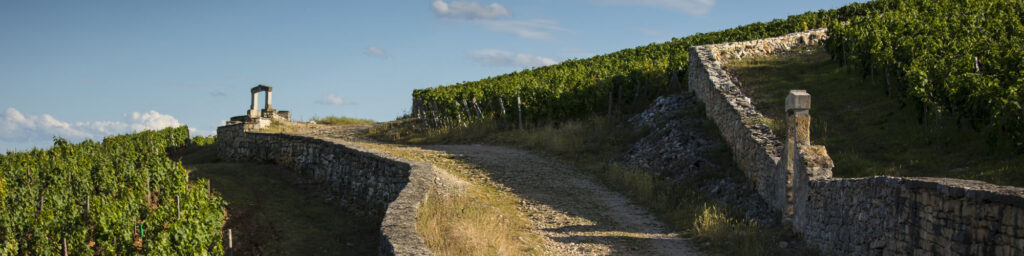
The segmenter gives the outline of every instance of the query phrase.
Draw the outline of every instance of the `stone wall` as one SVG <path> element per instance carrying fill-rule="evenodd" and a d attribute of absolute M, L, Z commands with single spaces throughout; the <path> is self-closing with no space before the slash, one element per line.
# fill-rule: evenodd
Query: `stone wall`
<path fill-rule="evenodd" d="M 430 251 L 415 229 L 416 210 L 424 199 L 434 179 L 434 171 L 429 164 L 404 160 L 384 152 L 341 141 L 330 141 L 318 138 L 282 134 L 260 133 L 247 130 L 244 123 L 219 127 L 217 142 L 220 158 L 229 161 L 251 161 L 272 163 L 297 171 L 305 178 L 316 185 L 328 198 L 358 214 L 367 214 L 382 217 L 380 248 L 380 255 L 429 255 Z"/>
<path fill-rule="evenodd" d="M 801 134 L 806 135 L 810 116 L 797 116 L 787 103 L 789 134 L 795 134 L 783 143 L 760 121 L 762 117 L 721 66 L 725 62 L 752 56 L 774 54 L 807 45 L 812 45 L 827 37 L 824 30 L 813 30 L 773 38 L 744 42 L 690 47 L 689 87 L 705 105 L 707 114 L 715 121 L 733 153 L 735 162 L 756 185 L 758 193 L 778 211 L 808 243 L 828 252 L 844 255 L 910 254 L 915 255 L 1024 255 L 1024 188 L 999 186 L 977 181 L 938 178 L 874 177 L 845 179 L 832 177 L 832 162 L 823 146 L 811 145 L 808 138 L 797 138 Z"/>

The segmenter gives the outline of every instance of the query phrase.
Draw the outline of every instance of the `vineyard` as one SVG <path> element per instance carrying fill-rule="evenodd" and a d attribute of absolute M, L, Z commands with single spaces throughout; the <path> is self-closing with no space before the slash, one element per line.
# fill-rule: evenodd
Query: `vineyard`
<path fill-rule="evenodd" d="M 638 110 L 652 97 L 683 89 L 688 61 L 687 48 L 691 46 L 771 37 L 847 21 L 855 17 L 887 9 L 893 5 L 886 2 L 871 2 L 864 4 L 855 3 L 838 9 L 811 12 L 765 23 L 756 23 L 711 33 L 701 33 L 682 38 L 675 38 L 668 42 L 648 45 L 585 59 L 568 60 L 559 64 L 506 74 L 477 81 L 417 90 L 413 92 L 413 114 L 442 126 L 461 124 L 470 119 L 501 118 L 512 120 L 518 118 L 516 111 L 521 111 L 522 119 L 529 123 L 547 120 L 562 120 L 582 117 L 600 113 L 626 113 Z"/>
<path fill-rule="evenodd" d="M 855 66 L 873 81 L 878 80 L 891 96 L 898 97 L 919 108 L 919 121 L 949 119 L 960 125 L 966 124 L 977 130 L 984 128 L 992 135 L 1008 136 L 1019 148 L 1024 142 L 1024 30 L 1024 1 L 1014 0 L 979 1 L 950 1 L 913 0 L 909 1 L 884 1 L 891 7 L 884 10 L 866 10 L 868 15 L 850 18 L 849 23 L 828 23 L 830 37 L 826 42 L 829 52 L 841 63 Z"/>
<path fill-rule="evenodd" d="M 474 119 L 503 118 L 514 122 L 518 110 L 527 123 L 549 120 L 562 120 L 603 113 L 629 113 L 653 97 L 681 89 L 688 62 L 687 46 L 766 38 L 816 27 L 828 27 L 830 39 L 825 42 L 834 59 L 857 68 L 869 81 L 884 80 L 884 89 L 920 109 L 920 122 L 929 117 L 933 119 L 952 118 L 973 128 L 986 127 L 993 135 L 1008 136 L 1019 146 L 1024 145 L 1024 27 L 1024 0 L 977 1 L 882 0 L 862 4 L 856 3 L 841 8 L 807 13 L 765 23 L 756 23 L 716 32 L 699 34 L 585 59 L 569 60 L 559 64 L 506 74 L 477 81 L 417 90 L 413 91 L 413 113 L 437 126 L 459 125 Z M 669 82 L 679 78 L 679 83 Z"/>
<path fill-rule="evenodd" d="M 115 255 L 138 254 L 174 255 L 219 255 L 222 250 L 220 230 L 224 223 L 224 200 L 210 192 L 207 181 L 189 182 L 188 173 L 179 162 L 171 160 L 167 155 L 169 151 L 197 143 L 209 143 L 210 138 L 189 139 L 187 126 L 156 131 L 145 131 L 126 135 L 107 137 L 100 143 L 87 140 L 78 144 L 71 144 L 62 139 L 55 139 L 52 149 L 10 153 L 0 157 L 0 255 L 91 255 L 96 254 Z"/>

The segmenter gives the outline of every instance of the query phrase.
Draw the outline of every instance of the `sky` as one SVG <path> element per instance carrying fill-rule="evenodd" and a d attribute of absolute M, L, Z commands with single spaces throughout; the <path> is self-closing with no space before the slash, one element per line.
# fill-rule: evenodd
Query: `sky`
<path fill-rule="evenodd" d="M 147 129 L 188 125 L 193 135 L 210 135 L 231 116 L 244 115 L 250 104 L 249 89 L 259 84 L 273 86 L 273 108 L 291 111 L 292 119 L 304 121 L 314 117 L 345 116 L 387 121 L 409 112 L 412 90 L 479 79 L 576 58 L 584 58 L 703 32 L 708 32 L 824 9 L 838 8 L 854 1 L 843 0 L 724 1 L 701 0 L 483 0 L 299 1 L 0 1 L 0 152 L 52 146 L 52 136 L 61 136 L 74 142 Z"/>

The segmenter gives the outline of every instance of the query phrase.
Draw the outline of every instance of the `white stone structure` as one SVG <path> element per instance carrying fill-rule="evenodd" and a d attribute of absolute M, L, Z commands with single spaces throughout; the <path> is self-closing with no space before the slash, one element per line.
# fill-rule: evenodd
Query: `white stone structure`
<path fill-rule="evenodd" d="M 273 120 L 284 121 L 290 121 L 290 113 L 287 111 L 278 111 L 272 108 L 272 87 L 261 84 L 254 87 L 250 90 L 251 94 L 251 104 L 246 116 L 238 116 L 232 117 L 228 124 L 236 124 L 240 123 L 251 124 L 256 128 L 263 128 L 270 124 Z M 258 108 L 259 103 L 258 96 L 259 92 L 265 92 L 265 104 L 263 109 Z"/>

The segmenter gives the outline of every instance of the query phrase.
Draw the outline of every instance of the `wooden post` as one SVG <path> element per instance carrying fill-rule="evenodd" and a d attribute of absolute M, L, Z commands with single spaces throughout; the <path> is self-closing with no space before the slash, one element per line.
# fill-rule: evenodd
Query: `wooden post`
<path fill-rule="evenodd" d="M 231 256 L 233 252 L 233 248 L 232 233 L 231 229 L 228 229 L 228 238 L 227 255 L 230 256 Z"/>
<path fill-rule="evenodd" d="M 471 119 L 472 114 L 468 103 L 467 100 L 463 99 L 462 102 L 464 109 L 465 107 L 466 115 L 467 119 Z"/>
<path fill-rule="evenodd" d="M 39 198 L 37 211 L 36 215 L 37 217 L 42 214 L 41 213 L 43 207 L 44 199 L 44 195 L 41 190 Z"/>
<path fill-rule="evenodd" d="M 177 195 L 175 199 L 177 211 L 177 218 L 179 219 L 181 218 L 180 195 L 178 197 Z"/>
<path fill-rule="evenodd" d="M 444 125 L 443 119 L 439 116 L 439 112 L 438 107 L 436 102 L 431 102 L 433 119 L 434 119 L 435 127 L 440 127 Z"/>
<path fill-rule="evenodd" d="M 521 104 L 521 100 L 519 96 L 516 97 L 517 103 L 519 129 L 523 129 L 522 110 Z"/>
<path fill-rule="evenodd" d="M 463 111 L 459 110 L 454 111 L 456 112 L 458 118 L 457 122 L 461 125 L 462 121 L 462 112 Z M 455 100 L 456 107 L 460 109 L 462 108 L 462 106 L 459 102 L 458 100 Z"/>
<path fill-rule="evenodd" d="M 479 106 L 475 97 L 473 99 L 472 97 L 472 102 L 476 111 L 476 112 L 478 115 L 478 117 L 482 119 L 483 118 L 481 110 Z"/>
<path fill-rule="evenodd" d="M 498 103 L 500 107 L 500 112 L 502 117 L 504 117 L 506 113 L 505 114 L 504 102 L 503 104 L 503 99 L 499 97 L 498 99 Z"/>
<path fill-rule="evenodd" d="M 62 237 L 62 255 L 64 256 L 68 256 L 68 250 L 66 238 Z"/>

